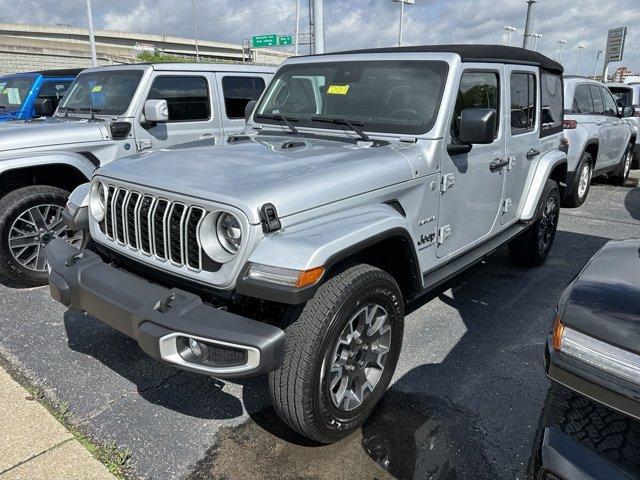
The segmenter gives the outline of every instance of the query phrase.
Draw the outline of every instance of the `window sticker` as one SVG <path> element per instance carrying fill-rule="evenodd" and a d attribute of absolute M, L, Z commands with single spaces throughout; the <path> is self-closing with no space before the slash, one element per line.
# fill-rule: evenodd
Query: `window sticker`
<path fill-rule="evenodd" d="M 328 94 L 337 95 L 345 95 L 348 93 L 350 85 L 330 85 L 327 91 Z"/>
<path fill-rule="evenodd" d="M 11 104 L 15 105 L 19 105 L 21 104 L 20 95 L 18 88 L 6 88 L 2 93 L 2 94 L 7 96 L 8 98 L 8 102 Z"/>
<path fill-rule="evenodd" d="M 98 93 L 102 91 L 102 85 L 95 85 L 92 89 L 92 93 Z"/>

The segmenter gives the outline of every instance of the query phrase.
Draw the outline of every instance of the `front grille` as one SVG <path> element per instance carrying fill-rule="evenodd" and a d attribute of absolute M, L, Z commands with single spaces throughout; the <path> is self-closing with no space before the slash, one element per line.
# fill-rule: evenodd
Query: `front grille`
<path fill-rule="evenodd" d="M 110 185 L 107 189 L 105 218 L 99 225 L 101 230 L 111 242 L 119 246 L 126 247 L 162 261 L 168 261 L 172 264 L 179 267 L 185 266 L 193 270 L 216 271 L 220 266 L 214 262 L 207 261 L 198 238 L 198 228 L 208 212 L 200 206 L 188 206 L 184 203 L 171 201 L 119 187 Z"/>

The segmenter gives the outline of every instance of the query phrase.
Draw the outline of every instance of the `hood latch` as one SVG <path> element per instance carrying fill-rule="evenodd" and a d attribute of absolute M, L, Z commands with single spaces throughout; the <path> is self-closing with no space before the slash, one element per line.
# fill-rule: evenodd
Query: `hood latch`
<path fill-rule="evenodd" d="M 276 231 L 281 229 L 281 225 L 276 208 L 273 204 L 267 203 L 262 206 L 260 210 L 260 216 L 262 227 L 264 233 L 268 233 Z"/>

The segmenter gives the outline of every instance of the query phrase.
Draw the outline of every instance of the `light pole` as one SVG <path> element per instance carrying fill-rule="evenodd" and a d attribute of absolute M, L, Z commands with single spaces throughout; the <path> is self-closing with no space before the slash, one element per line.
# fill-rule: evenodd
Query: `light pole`
<path fill-rule="evenodd" d="M 527 49 L 531 49 L 530 41 L 533 31 L 534 17 L 536 0 L 527 0 L 528 5 L 527 12 L 525 27 L 523 43 L 523 48 Z"/>
<path fill-rule="evenodd" d="M 563 46 L 568 43 L 567 42 L 566 40 L 559 40 L 556 42 L 560 45 L 559 46 L 558 63 L 562 64 L 562 56 Z"/>
<path fill-rule="evenodd" d="M 314 27 L 313 31 L 314 37 L 314 54 L 321 54 L 325 53 L 324 26 L 324 0 L 313 0 L 313 11 Z"/>
<path fill-rule="evenodd" d="M 585 47 L 585 45 L 583 44 L 579 44 L 578 46 L 579 50 L 579 54 L 577 72 L 578 77 L 580 74 L 582 58 L 583 51 Z"/>
<path fill-rule="evenodd" d="M 595 80 L 597 72 L 597 67 L 600 56 L 601 54 L 602 56 L 603 52 L 604 51 L 600 50 L 597 52 L 596 61 L 595 61 L 593 77 Z"/>
<path fill-rule="evenodd" d="M 87 3 L 87 12 L 89 28 L 89 36 L 91 53 L 92 63 L 93 67 L 97 67 L 97 56 L 96 49 L 94 32 L 92 15 L 91 0 L 87 0 L 86 5 Z"/>
<path fill-rule="evenodd" d="M 543 35 L 539 33 L 534 33 L 530 36 L 534 38 L 534 43 L 533 50 L 536 51 L 537 51 L 538 39 L 542 37 Z"/>
<path fill-rule="evenodd" d="M 507 46 L 510 46 L 510 40 L 511 32 L 515 32 L 517 30 L 515 27 L 507 25 L 507 26 L 504 27 L 504 30 L 507 32 L 506 43 Z"/>
<path fill-rule="evenodd" d="M 296 4 L 296 21 L 295 36 L 295 40 L 294 55 L 298 57 L 299 43 L 299 33 L 300 11 L 300 0 L 295 0 Z"/>
<path fill-rule="evenodd" d="M 376 40 L 376 48 L 379 48 L 379 27 L 377 26 L 375 26 Z"/>
<path fill-rule="evenodd" d="M 196 17 L 196 8 L 195 1 L 197 0 L 192 0 L 192 15 L 193 19 L 194 39 L 195 43 L 196 59 L 197 62 L 200 62 L 199 50 L 198 41 L 198 35 Z M 244 54 L 243 56 L 243 61 L 244 59 Z"/>
<path fill-rule="evenodd" d="M 400 3 L 400 10 L 399 31 L 399 35 L 398 46 L 402 46 L 403 44 L 403 34 L 404 12 L 404 5 L 407 4 L 414 4 L 416 0 L 393 0 L 393 2 Z"/>

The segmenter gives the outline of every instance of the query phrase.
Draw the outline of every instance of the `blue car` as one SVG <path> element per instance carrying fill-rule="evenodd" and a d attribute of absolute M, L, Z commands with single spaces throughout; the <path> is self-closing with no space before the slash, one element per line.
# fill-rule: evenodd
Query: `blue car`
<path fill-rule="evenodd" d="M 70 69 L 68 70 L 56 70 L 11 74 L 0 77 L 0 122 L 23 120 L 28 120 L 34 118 L 50 116 L 54 113 L 58 104 L 73 81 L 83 69 Z"/>

